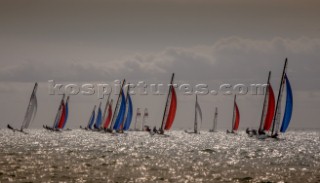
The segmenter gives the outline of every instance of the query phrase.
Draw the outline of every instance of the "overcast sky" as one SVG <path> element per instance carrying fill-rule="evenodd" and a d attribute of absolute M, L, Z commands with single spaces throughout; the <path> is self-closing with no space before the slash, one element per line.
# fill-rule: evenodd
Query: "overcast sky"
<path fill-rule="evenodd" d="M 126 78 L 128 82 L 144 81 L 168 83 L 172 72 L 176 73 L 175 82 L 180 83 L 207 83 L 211 89 L 217 89 L 221 83 L 237 84 L 266 83 L 268 71 L 272 71 L 271 83 L 277 95 L 281 72 L 286 56 L 289 61 L 287 73 L 292 85 L 294 98 L 294 110 L 290 129 L 305 128 L 320 128 L 319 114 L 320 90 L 320 1 L 316 0 L 297 1 L 289 0 L 270 0 L 266 1 L 254 0 L 206 0 L 140 0 L 134 1 L 116 0 L 112 1 L 92 0 L 32 0 L 26 1 L 0 0 L 0 103 L 1 128 L 5 127 L 6 123 L 11 123 L 15 126 L 21 125 L 34 82 L 39 82 L 38 96 L 39 108 L 35 121 L 30 127 L 38 128 L 45 124 L 52 125 L 61 95 L 48 95 L 48 80 L 54 80 L 58 83 L 76 82 L 80 84 L 89 82 L 100 83 L 98 82 L 112 83 L 116 79 Z M 199 96 L 199 102 L 204 114 L 203 129 L 209 128 L 212 122 L 214 107 L 219 107 L 218 128 L 225 129 L 231 126 L 233 97 L 219 94 L 215 96 Z M 258 126 L 262 108 L 263 96 L 247 95 L 237 97 L 241 117 L 240 128 L 253 127 Z M 79 96 L 71 96 L 70 107 L 69 127 L 74 128 L 87 123 L 92 107 L 100 102 L 96 96 Z M 166 95 L 161 96 L 133 96 L 134 109 L 148 107 L 150 115 L 149 124 L 160 126 Z M 185 96 L 178 92 L 178 109 L 174 128 L 191 128 L 193 124 L 195 95 Z"/>

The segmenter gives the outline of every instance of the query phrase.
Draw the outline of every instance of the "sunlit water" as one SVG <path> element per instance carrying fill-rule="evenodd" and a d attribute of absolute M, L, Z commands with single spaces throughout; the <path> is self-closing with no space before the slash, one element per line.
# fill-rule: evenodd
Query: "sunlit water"
<path fill-rule="evenodd" d="M 81 130 L 66 131 L 61 133 L 51 132 L 43 130 L 28 130 L 28 135 L 1 129 L 0 134 L 0 154 L 0 182 L 138 182 L 320 182 L 320 149 L 319 132 L 288 132 L 280 141 L 270 140 L 258 140 L 254 138 L 249 138 L 243 131 L 238 135 L 228 135 L 224 132 L 211 133 L 203 132 L 199 135 L 185 133 L 181 131 L 168 132 L 169 137 L 157 136 L 151 136 L 147 133 L 141 132 L 130 132 L 126 135 L 120 135 L 116 136 L 97 132 L 92 132 Z"/>

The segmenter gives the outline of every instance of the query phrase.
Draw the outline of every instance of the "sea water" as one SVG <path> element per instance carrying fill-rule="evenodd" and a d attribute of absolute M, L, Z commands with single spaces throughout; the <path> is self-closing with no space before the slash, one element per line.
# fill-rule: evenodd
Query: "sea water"
<path fill-rule="evenodd" d="M 173 131 L 166 133 L 170 136 L 151 135 L 145 132 L 129 132 L 125 134 L 117 135 L 81 130 L 64 131 L 60 133 L 37 129 L 27 130 L 29 135 L 2 129 L 0 133 L 0 182 L 301 182 L 320 182 L 320 142 L 319 138 L 320 132 L 314 131 L 304 131 L 288 132 L 278 140 L 269 139 L 261 140 L 250 138 L 242 131 L 237 135 L 227 134 L 221 131 L 215 133 L 203 132 L 199 135 L 195 134 L 188 134 L 182 131 Z"/>

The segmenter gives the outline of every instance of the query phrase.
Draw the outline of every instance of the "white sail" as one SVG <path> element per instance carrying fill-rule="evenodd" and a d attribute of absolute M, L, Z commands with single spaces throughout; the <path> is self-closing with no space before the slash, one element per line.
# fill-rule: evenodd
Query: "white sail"
<path fill-rule="evenodd" d="M 31 122 L 32 121 L 33 121 L 36 115 L 37 109 L 37 100 L 36 96 L 37 86 L 38 85 L 36 82 L 32 93 L 30 99 L 26 112 L 21 128 L 21 130 L 28 128 Z"/>
<path fill-rule="evenodd" d="M 195 117 L 194 128 L 194 132 L 196 133 L 200 133 L 201 126 L 202 122 L 202 112 L 199 104 L 197 99 L 197 95 L 196 94 L 195 110 Z"/>

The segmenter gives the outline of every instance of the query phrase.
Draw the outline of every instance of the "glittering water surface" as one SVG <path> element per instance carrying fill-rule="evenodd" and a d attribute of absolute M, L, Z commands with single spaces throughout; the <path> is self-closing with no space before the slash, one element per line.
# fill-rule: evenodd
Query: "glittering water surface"
<path fill-rule="evenodd" d="M 237 135 L 228 135 L 224 132 L 211 133 L 203 132 L 199 135 L 185 133 L 181 131 L 168 132 L 169 137 L 157 136 L 152 136 L 144 132 L 131 132 L 116 136 L 109 134 L 80 130 L 66 131 L 61 133 L 51 132 L 40 130 L 28 130 L 28 135 L 6 130 L 0 130 L 1 145 L 0 166 L 0 182 L 7 182 L 131 182 L 320 182 L 320 149 L 319 132 L 289 132 L 279 141 L 269 139 L 265 140 L 258 140 L 254 138 L 250 138 L 243 132 Z"/>

